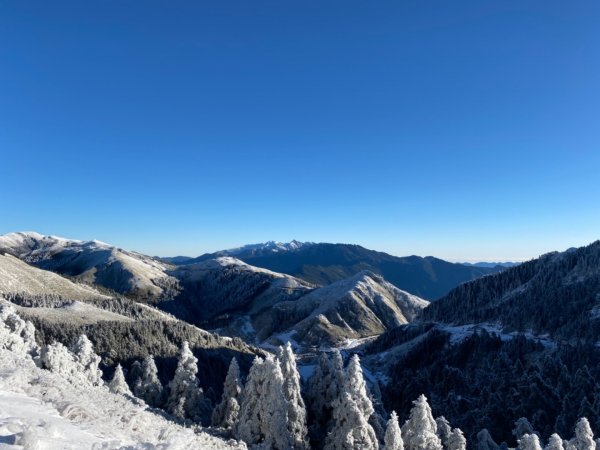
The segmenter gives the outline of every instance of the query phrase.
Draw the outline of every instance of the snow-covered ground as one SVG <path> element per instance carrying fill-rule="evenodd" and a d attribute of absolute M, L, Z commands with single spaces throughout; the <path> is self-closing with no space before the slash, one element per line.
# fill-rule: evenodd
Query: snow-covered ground
<path fill-rule="evenodd" d="M 61 296 L 66 298 L 83 300 L 93 298 L 109 298 L 100 293 L 93 287 L 75 283 L 52 272 L 39 269 L 28 264 L 13 256 L 6 254 L 0 254 L 0 294 L 17 293 L 23 293 L 33 295 L 54 295 Z"/>
<path fill-rule="evenodd" d="M 125 397 L 109 393 L 105 387 L 79 386 L 71 384 L 58 375 L 37 367 L 31 359 L 6 350 L 0 350 L 0 449 L 132 449 L 152 450 L 157 449 L 201 449 L 205 450 L 244 449 L 246 445 L 233 441 L 227 442 L 198 430 L 182 427 L 154 413 L 142 404 L 136 404 Z"/>
<path fill-rule="evenodd" d="M 557 345 L 553 340 L 546 335 L 536 335 L 531 332 L 503 332 L 502 326 L 498 324 L 480 323 L 476 324 L 471 324 L 455 326 L 449 325 L 440 325 L 438 328 L 451 334 L 450 343 L 452 344 L 457 343 L 478 332 L 484 330 L 491 334 L 497 335 L 501 340 L 506 341 L 514 338 L 518 336 L 523 336 L 531 340 L 538 342 L 548 348 L 553 348 Z"/>

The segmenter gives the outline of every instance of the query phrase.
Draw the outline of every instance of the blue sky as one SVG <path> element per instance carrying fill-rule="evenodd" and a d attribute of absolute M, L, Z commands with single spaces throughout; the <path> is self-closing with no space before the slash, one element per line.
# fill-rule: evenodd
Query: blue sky
<path fill-rule="evenodd" d="M 98 239 L 150 254 L 193 255 L 252 242 L 300 240 L 356 243 L 399 255 L 433 255 L 453 260 L 527 259 L 548 251 L 582 245 L 600 238 L 600 2 L 565 0 L 249 1 L 33 1 L 0 1 L 0 233 L 25 229 L 82 239 Z"/>

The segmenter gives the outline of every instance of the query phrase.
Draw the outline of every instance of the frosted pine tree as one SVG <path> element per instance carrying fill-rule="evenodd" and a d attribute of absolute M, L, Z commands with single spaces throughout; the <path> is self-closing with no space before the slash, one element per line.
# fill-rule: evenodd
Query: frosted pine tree
<path fill-rule="evenodd" d="M 263 359 L 256 357 L 250 370 L 243 393 L 239 419 L 236 429 L 236 436 L 250 445 L 261 445 L 265 448 L 280 450 L 293 449 L 291 436 L 288 430 L 287 421 L 288 403 L 283 394 L 283 377 L 279 363 L 270 355 Z"/>
<path fill-rule="evenodd" d="M 335 425 L 332 430 L 327 436 L 325 443 L 324 450 L 379 450 L 379 444 L 374 430 L 363 413 L 360 407 L 350 393 L 343 392 L 338 400 L 334 403 L 333 418 Z"/>
<path fill-rule="evenodd" d="M 374 410 L 372 403 L 368 395 L 366 384 L 363 375 L 358 356 L 354 355 L 351 359 L 345 374 L 344 382 L 338 399 L 333 402 L 333 430 L 327 435 L 325 450 L 337 450 L 357 448 L 368 450 L 378 448 L 378 441 L 374 429 L 369 423 L 369 418 Z"/>
<path fill-rule="evenodd" d="M 140 368 L 140 374 L 134 386 L 134 391 L 135 395 L 141 398 L 151 406 L 158 407 L 162 405 L 163 399 L 163 387 L 158 377 L 158 371 L 153 356 L 149 355 L 144 360 Z"/>
<path fill-rule="evenodd" d="M 99 367 L 101 360 L 101 358 L 94 352 L 93 345 L 86 335 L 82 334 L 71 348 L 76 361 L 80 363 L 83 367 L 84 374 L 91 384 L 96 385 L 103 385 L 102 377 L 102 373 Z"/>
<path fill-rule="evenodd" d="M 477 435 L 477 439 L 476 450 L 499 450 L 499 446 L 495 442 L 487 429 L 482 429 Z"/>
<path fill-rule="evenodd" d="M 249 444 L 257 443 L 261 442 L 262 436 L 261 431 L 260 404 L 260 397 L 264 392 L 264 360 L 257 356 L 254 359 L 248 375 L 241 399 L 239 420 L 235 429 L 237 437 Z"/>
<path fill-rule="evenodd" d="M 212 416 L 212 425 L 229 429 L 237 423 L 240 409 L 240 400 L 242 389 L 241 384 L 239 367 L 236 359 L 232 358 L 224 383 L 224 388 L 221 401 L 214 410 Z"/>
<path fill-rule="evenodd" d="M 596 450 L 596 443 L 594 439 L 593 434 L 588 419 L 584 417 L 580 418 L 575 427 L 575 436 L 569 443 L 573 445 L 576 450 Z"/>
<path fill-rule="evenodd" d="M 5 349 L 23 355 L 29 355 L 35 357 L 38 355 L 40 349 L 35 340 L 35 330 L 34 326 L 31 322 L 23 320 L 15 311 L 13 307 L 8 305 L 0 305 L 0 349 Z"/>
<path fill-rule="evenodd" d="M 550 437 L 546 446 L 544 450 L 564 450 L 563 440 L 562 439 L 558 434 L 554 433 Z"/>
<path fill-rule="evenodd" d="M 405 450 L 442 450 L 442 445 L 440 439 L 437 435 L 437 426 L 430 407 L 425 396 L 421 395 L 418 399 L 413 402 L 414 406 L 411 410 L 409 419 L 405 423 L 402 428 L 402 434 L 404 441 Z"/>
<path fill-rule="evenodd" d="M 361 411 L 367 422 L 374 410 L 373 405 L 369 397 L 367 387 L 365 382 L 359 357 L 355 354 L 351 359 L 346 370 L 346 376 L 343 387 L 343 392 L 349 393 Z"/>
<path fill-rule="evenodd" d="M 459 428 L 455 428 L 448 436 L 447 441 L 447 450 L 466 450 L 466 445 L 467 443 L 463 433 Z"/>
<path fill-rule="evenodd" d="M 522 435 L 518 442 L 520 450 L 542 450 L 539 440 L 538 436 L 535 434 L 529 434 L 527 433 Z"/>
<path fill-rule="evenodd" d="M 392 411 L 390 418 L 387 424 L 384 440 L 385 446 L 384 450 L 403 450 L 404 448 L 402 436 L 401 431 L 398 420 L 398 417 L 395 411 Z"/>
<path fill-rule="evenodd" d="M 119 363 L 115 370 L 114 376 L 108 385 L 110 391 L 115 394 L 123 395 L 132 396 L 132 394 L 126 382 L 121 365 Z"/>
<path fill-rule="evenodd" d="M 85 368 L 76 360 L 74 354 L 62 344 L 58 341 L 46 346 L 42 349 L 40 359 L 42 367 L 65 378 L 72 383 L 83 384 L 89 383 L 87 376 L 83 373 Z"/>
<path fill-rule="evenodd" d="M 289 342 L 283 347 L 279 348 L 279 361 L 281 368 L 283 379 L 283 393 L 287 403 L 288 423 L 287 421 L 288 430 L 290 434 L 293 448 L 297 450 L 308 449 L 306 409 L 304 402 L 301 395 L 300 376 L 298 372 L 295 355 Z"/>
<path fill-rule="evenodd" d="M 534 434 L 533 428 L 527 418 L 521 416 L 515 423 L 515 428 L 511 431 L 518 441 L 523 435 L 528 434 Z"/>
<path fill-rule="evenodd" d="M 444 416 L 441 416 L 437 418 L 436 417 L 437 433 L 444 447 L 448 447 L 447 441 L 452 431 L 450 425 L 448 421 Z"/>
<path fill-rule="evenodd" d="M 333 402 L 339 398 L 345 377 L 342 358 L 339 350 L 335 349 L 330 356 L 324 352 L 321 353 L 317 365 L 313 374 L 308 383 L 308 403 L 311 419 L 311 434 L 315 439 L 320 441 L 332 425 L 331 423 L 333 407 Z"/>
<path fill-rule="evenodd" d="M 201 422 L 202 414 L 203 392 L 199 385 L 199 381 L 196 375 L 198 371 L 197 363 L 197 359 L 190 350 L 188 342 L 184 341 L 179 356 L 178 363 L 174 377 L 169 384 L 169 396 L 167 402 L 166 408 L 173 416 L 183 419 L 190 419 L 196 422 Z"/>

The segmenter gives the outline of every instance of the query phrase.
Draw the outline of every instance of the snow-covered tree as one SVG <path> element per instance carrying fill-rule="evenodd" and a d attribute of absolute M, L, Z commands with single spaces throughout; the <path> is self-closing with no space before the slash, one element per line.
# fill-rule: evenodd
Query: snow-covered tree
<path fill-rule="evenodd" d="M 142 367 L 142 363 L 136 359 L 131 365 L 127 375 L 130 384 L 133 388 L 132 389 L 133 394 L 139 397 L 138 391 L 141 386 L 141 380 L 143 372 Z"/>
<path fill-rule="evenodd" d="M 564 450 L 563 440 L 562 439 L 558 434 L 554 433 L 550 437 L 546 446 L 544 450 Z"/>
<path fill-rule="evenodd" d="M 82 334 L 71 348 L 75 358 L 75 360 L 81 364 L 85 375 L 91 384 L 96 385 L 103 385 L 102 376 L 102 372 L 99 368 L 101 358 L 94 352 L 93 345 L 86 335 Z"/>
<path fill-rule="evenodd" d="M 512 433 L 518 441 L 523 435 L 528 434 L 534 434 L 533 428 L 527 418 L 521 416 L 515 423 L 515 427 L 512 431 Z"/>
<path fill-rule="evenodd" d="M 121 365 L 119 363 L 115 370 L 114 376 L 108 385 L 110 391 L 116 394 L 123 395 L 132 396 L 130 389 L 126 382 Z"/>
<path fill-rule="evenodd" d="M 373 405 L 369 397 L 367 388 L 359 358 L 355 353 L 351 358 L 346 371 L 346 376 L 343 387 L 343 392 L 350 394 L 353 399 L 356 403 L 363 415 L 367 421 L 374 411 Z"/>
<path fill-rule="evenodd" d="M 135 382 L 133 391 L 136 396 L 143 399 L 148 405 L 155 407 L 160 407 L 163 401 L 163 387 L 158 377 L 158 371 L 153 356 L 149 354 L 143 361 L 139 368 L 139 375 Z"/>
<path fill-rule="evenodd" d="M 280 347 L 279 352 L 279 361 L 283 378 L 283 393 L 287 403 L 287 414 L 288 418 L 287 423 L 288 430 L 291 437 L 293 448 L 297 450 L 308 449 L 306 410 L 304 401 L 301 395 L 300 376 L 297 368 L 296 359 L 289 341 L 284 347 Z"/>
<path fill-rule="evenodd" d="M 448 421 L 444 416 L 439 416 L 441 417 L 436 418 L 437 431 L 437 435 L 439 436 L 442 443 L 447 449 L 448 446 L 447 441 L 452 431 L 450 425 Z"/>
<path fill-rule="evenodd" d="M 36 357 L 39 353 L 39 347 L 35 340 L 35 330 L 34 326 L 31 322 L 23 320 L 15 311 L 13 307 L 9 305 L 0 305 L 0 349 L 4 349 L 24 355 L 29 355 Z"/>
<path fill-rule="evenodd" d="M 334 404 L 333 418 L 335 425 L 333 429 L 327 436 L 325 443 L 324 450 L 378 450 L 379 444 L 374 430 L 368 422 L 361 409 L 350 393 L 343 392 L 338 400 Z"/>
<path fill-rule="evenodd" d="M 224 383 L 224 388 L 221 401 L 214 410 L 212 416 L 212 425 L 230 429 L 237 423 L 240 407 L 240 399 L 242 390 L 239 367 L 236 359 L 232 358 Z"/>
<path fill-rule="evenodd" d="M 580 418 L 575 427 L 575 437 L 569 442 L 574 446 L 576 450 L 596 450 L 596 444 L 588 419 L 584 417 Z"/>
<path fill-rule="evenodd" d="M 455 427 L 449 435 L 447 439 L 447 450 L 466 450 L 466 446 L 467 442 L 461 429 Z"/>
<path fill-rule="evenodd" d="M 259 444 L 266 448 L 284 450 L 293 448 L 292 441 L 287 425 L 288 419 L 288 403 L 283 393 L 284 380 L 279 363 L 270 355 L 263 359 L 256 357 L 250 370 L 243 392 L 238 424 L 236 428 L 236 434 L 238 438 L 252 445 Z"/>
<path fill-rule="evenodd" d="M 477 435 L 477 439 L 476 450 L 499 450 L 499 446 L 495 442 L 487 429 L 482 429 Z"/>
<path fill-rule="evenodd" d="M 409 419 L 405 423 L 402 428 L 402 434 L 404 441 L 405 450 L 442 450 L 442 444 L 440 439 L 437 435 L 437 426 L 430 407 L 425 396 L 421 395 L 418 399 L 413 402 L 414 406 L 411 410 Z"/>
<path fill-rule="evenodd" d="M 87 383 L 87 378 L 83 373 L 83 367 L 76 361 L 72 352 L 62 344 L 59 342 L 55 342 L 46 346 L 42 350 L 40 359 L 42 367 L 55 373 L 72 382 L 81 383 Z"/>
<path fill-rule="evenodd" d="M 539 440 L 539 437 L 535 434 L 531 434 L 527 433 L 522 435 L 518 442 L 520 450 L 542 450 Z"/>
<path fill-rule="evenodd" d="M 333 404 L 340 396 L 345 377 L 343 366 L 343 361 L 339 350 L 335 349 L 330 356 L 326 353 L 322 352 L 319 357 L 318 363 L 313 374 L 309 380 L 307 389 L 308 403 L 311 419 L 311 434 L 318 440 L 322 439 L 332 424 L 330 424 L 332 418 Z"/>
<path fill-rule="evenodd" d="M 178 362 L 174 377 L 169 384 L 169 395 L 166 407 L 169 412 L 176 417 L 183 419 L 190 419 L 196 422 L 201 422 L 205 405 L 203 392 L 199 385 L 199 381 L 196 375 L 198 371 L 197 363 L 197 359 L 190 350 L 188 342 L 185 340 L 180 351 Z"/>
<path fill-rule="evenodd" d="M 385 450 L 403 450 L 404 448 L 402 436 L 401 431 L 399 424 L 398 417 L 395 411 L 392 411 L 390 418 L 387 424 L 384 440 L 385 446 Z"/>

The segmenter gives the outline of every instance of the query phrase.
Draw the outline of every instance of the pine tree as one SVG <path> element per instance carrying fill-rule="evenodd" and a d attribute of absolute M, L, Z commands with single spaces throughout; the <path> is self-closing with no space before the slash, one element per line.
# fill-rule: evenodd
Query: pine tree
<path fill-rule="evenodd" d="M 38 356 L 40 350 L 35 340 L 35 327 L 31 322 L 23 320 L 16 312 L 12 306 L 8 305 L 0 305 L 0 349 L 5 349 L 23 355 L 29 355 L 35 358 Z"/>
<path fill-rule="evenodd" d="M 466 440 L 463 433 L 459 428 L 454 428 L 450 434 L 447 439 L 447 450 L 466 450 Z"/>
<path fill-rule="evenodd" d="M 326 353 L 322 352 L 319 357 L 318 363 L 313 374 L 309 380 L 307 392 L 308 398 L 308 405 L 310 413 L 311 435 L 316 441 L 321 441 L 329 429 L 333 426 L 332 419 L 333 404 L 339 397 L 345 378 L 342 358 L 339 350 L 335 349 L 330 356 Z"/>
<path fill-rule="evenodd" d="M 580 418 L 575 427 L 575 436 L 570 442 L 576 450 L 596 450 L 596 443 L 594 440 L 592 431 L 587 418 L 583 417 L 584 418 Z"/>
<path fill-rule="evenodd" d="M 379 444 L 374 430 L 367 420 L 358 404 L 350 393 L 346 392 L 342 392 L 341 396 L 334 404 L 333 418 L 335 425 L 333 429 L 327 436 L 325 443 L 324 450 L 378 450 Z"/>
<path fill-rule="evenodd" d="M 516 439 L 519 440 L 523 435 L 528 434 L 535 434 L 532 426 L 528 419 L 524 417 L 520 417 L 515 423 L 515 427 L 512 432 Z"/>
<path fill-rule="evenodd" d="M 548 443 L 545 448 L 544 450 L 564 450 L 563 441 L 561 437 L 557 434 L 555 433 L 550 436 Z"/>
<path fill-rule="evenodd" d="M 133 396 L 126 382 L 121 365 L 117 364 L 114 375 L 108 386 L 110 391 L 115 394 L 130 396 Z"/>
<path fill-rule="evenodd" d="M 237 422 L 240 408 L 240 400 L 242 389 L 241 384 L 239 367 L 236 359 L 232 358 L 224 383 L 224 388 L 221 401 L 214 410 L 212 416 L 212 425 L 229 429 L 233 428 Z"/>
<path fill-rule="evenodd" d="M 369 397 L 367 387 L 365 382 L 359 357 L 355 354 L 351 359 L 346 370 L 346 376 L 343 387 L 343 392 L 349 393 L 356 403 L 362 414 L 367 421 L 374 411 L 373 405 Z"/>
<path fill-rule="evenodd" d="M 93 345 L 86 335 L 82 334 L 71 348 L 77 362 L 78 362 L 83 366 L 84 374 L 92 385 L 102 385 L 103 383 L 101 370 L 99 369 L 99 365 L 102 359 L 94 352 Z"/>
<path fill-rule="evenodd" d="M 152 407 L 160 407 L 163 402 L 163 387 L 158 377 L 158 371 L 153 356 L 149 355 L 144 359 L 140 369 L 140 376 L 134 386 L 134 391 L 135 395 L 141 398 Z"/>
<path fill-rule="evenodd" d="M 411 410 L 409 419 L 405 423 L 402 428 L 402 433 L 406 450 L 442 450 L 442 445 L 440 439 L 437 435 L 437 426 L 432 414 L 430 407 L 425 396 L 421 395 L 417 400 L 413 402 L 414 406 Z"/>
<path fill-rule="evenodd" d="M 404 450 L 403 441 L 401 431 L 398 420 L 398 417 L 395 411 L 392 411 L 390 418 L 387 424 L 384 440 L 385 446 L 385 450 Z"/>
<path fill-rule="evenodd" d="M 186 340 L 181 347 L 178 363 L 174 377 L 169 384 L 169 395 L 166 407 L 171 414 L 181 419 L 190 419 L 196 422 L 201 422 L 203 413 L 203 392 L 199 385 L 199 381 L 196 375 L 198 371 L 197 363 L 197 359 L 190 350 L 188 342 Z"/>
<path fill-rule="evenodd" d="M 238 438 L 251 445 L 259 444 L 277 450 L 285 450 L 293 448 L 291 436 L 288 430 L 287 417 L 288 405 L 283 393 L 284 380 L 279 363 L 270 355 L 263 359 L 256 357 L 250 370 L 243 392 L 238 423 L 236 429 L 236 434 Z"/>
<path fill-rule="evenodd" d="M 284 396 L 287 401 L 288 411 L 288 430 L 290 434 L 293 448 L 297 450 L 302 450 L 308 448 L 306 416 L 306 410 L 304 402 L 301 395 L 300 376 L 297 368 L 295 355 L 289 342 L 284 347 L 279 348 L 279 361 L 284 382 L 283 385 L 283 392 Z"/>
<path fill-rule="evenodd" d="M 477 439 L 476 450 L 499 450 L 499 446 L 495 442 L 487 429 L 482 429 L 477 435 Z"/>
<path fill-rule="evenodd" d="M 449 437 L 452 432 L 451 427 L 448 421 L 444 416 L 439 416 L 441 417 L 436 418 L 437 434 L 441 441 L 444 447 L 448 448 L 448 441 L 447 443 Z"/>
<path fill-rule="evenodd" d="M 518 442 L 520 450 L 542 450 L 539 440 L 538 436 L 535 434 L 529 434 L 527 433 L 522 435 Z"/>

